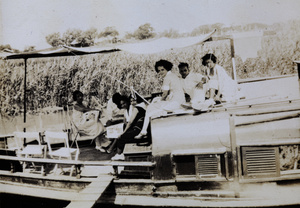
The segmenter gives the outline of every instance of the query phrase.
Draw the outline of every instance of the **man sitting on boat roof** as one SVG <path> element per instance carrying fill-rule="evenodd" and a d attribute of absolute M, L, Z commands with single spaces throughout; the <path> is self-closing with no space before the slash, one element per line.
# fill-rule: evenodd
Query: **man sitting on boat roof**
<path fill-rule="evenodd" d="M 184 91 L 190 99 L 187 99 L 187 102 L 196 103 L 205 101 L 205 92 L 204 85 L 206 82 L 206 78 L 202 75 L 199 73 L 190 72 L 189 66 L 188 63 L 181 62 L 178 66 L 182 79 L 181 80 Z"/>

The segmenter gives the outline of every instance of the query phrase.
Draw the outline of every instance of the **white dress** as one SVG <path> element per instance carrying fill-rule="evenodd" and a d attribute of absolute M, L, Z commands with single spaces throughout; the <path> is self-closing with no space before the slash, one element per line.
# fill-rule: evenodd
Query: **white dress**
<path fill-rule="evenodd" d="M 232 79 L 230 77 L 227 73 L 224 68 L 217 64 L 216 64 L 214 68 L 214 75 L 209 75 L 209 71 L 210 69 L 207 70 L 207 74 L 210 80 L 208 82 L 208 89 L 212 88 L 215 89 L 219 90 L 222 95 L 222 101 L 226 101 L 228 102 L 233 101 L 237 99 L 237 86 L 236 82 Z"/>
<path fill-rule="evenodd" d="M 162 101 L 160 97 L 155 98 L 147 108 L 146 115 L 146 117 L 156 117 L 167 114 L 167 112 L 170 112 L 180 108 L 180 105 L 184 103 L 185 101 L 184 93 L 181 80 L 178 76 L 170 71 L 168 71 L 164 79 L 162 87 L 162 91 L 169 91 L 169 93 L 165 101 Z"/>
<path fill-rule="evenodd" d="M 84 113 L 80 111 L 79 111 L 74 108 L 73 111 L 73 116 L 72 114 L 74 124 L 75 124 L 79 131 L 81 136 L 95 136 L 95 137 L 99 135 L 103 132 L 105 131 L 105 129 L 103 125 L 99 120 L 99 111 L 91 111 Z"/>

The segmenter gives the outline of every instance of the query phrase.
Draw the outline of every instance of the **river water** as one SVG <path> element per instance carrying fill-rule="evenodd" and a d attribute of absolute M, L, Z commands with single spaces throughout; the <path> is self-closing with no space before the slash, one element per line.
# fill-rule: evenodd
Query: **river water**
<path fill-rule="evenodd" d="M 42 113 L 33 115 L 27 113 L 26 117 L 26 121 L 24 124 L 24 115 L 20 115 L 12 117 L 4 117 L 0 118 L 0 135 L 9 135 L 13 133 L 15 131 L 23 131 L 24 128 L 26 128 L 26 131 L 37 131 L 42 132 L 46 130 L 62 130 L 68 128 L 70 124 L 68 122 L 68 118 L 66 117 L 66 113 L 62 111 L 56 111 L 58 112 Z"/>

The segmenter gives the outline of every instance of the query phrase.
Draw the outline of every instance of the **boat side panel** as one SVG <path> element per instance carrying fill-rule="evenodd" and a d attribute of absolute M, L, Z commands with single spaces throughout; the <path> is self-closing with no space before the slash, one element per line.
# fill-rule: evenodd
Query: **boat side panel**
<path fill-rule="evenodd" d="M 198 115 L 187 115 L 177 116 L 155 119 L 151 121 L 152 136 L 152 154 L 156 156 L 157 155 L 164 155 L 169 154 L 173 151 L 177 150 L 192 149 L 203 149 L 212 148 L 217 149 L 219 148 L 230 147 L 230 139 L 229 114 L 226 112 L 214 112 L 210 113 L 206 113 Z"/>

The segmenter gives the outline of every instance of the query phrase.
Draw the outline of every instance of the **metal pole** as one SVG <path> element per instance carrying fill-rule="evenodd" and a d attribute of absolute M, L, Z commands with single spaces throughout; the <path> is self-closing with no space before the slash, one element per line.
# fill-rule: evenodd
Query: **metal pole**
<path fill-rule="evenodd" d="M 27 77 L 27 58 L 24 58 L 25 69 L 24 72 L 24 115 L 23 120 L 25 125 L 26 121 L 26 107 L 27 109 L 26 104 L 26 99 L 27 99 L 26 95 L 26 91 L 27 85 L 26 87 Z M 24 127 L 24 132 L 26 132 L 26 127 Z"/>
<path fill-rule="evenodd" d="M 235 58 L 234 42 L 233 38 L 230 38 L 231 51 L 232 65 L 233 69 L 232 72 L 232 76 L 233 80 L 237 81 L 236 74 Z"/>

